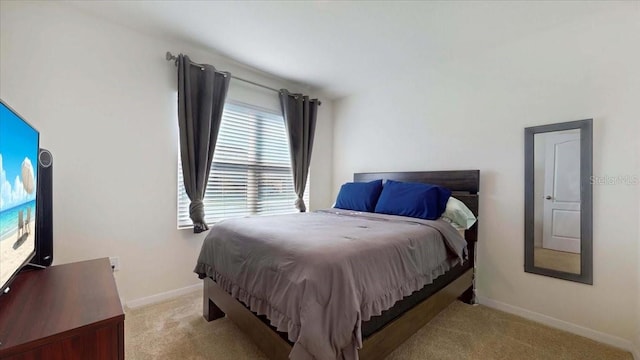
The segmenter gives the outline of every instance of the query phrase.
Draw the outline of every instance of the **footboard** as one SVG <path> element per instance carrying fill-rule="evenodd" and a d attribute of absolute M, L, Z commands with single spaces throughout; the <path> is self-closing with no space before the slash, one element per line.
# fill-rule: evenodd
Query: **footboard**
<path fill-rule="evenodd" d="M 473 269 L 469 269 L 462 275 L 445 287 L 378 331 L 367 338 L 363 342 L 363 348 L 359 350 L 359 359 L 364 360 L 379 360 L 385 357 L 450 304 L 463 294 L 472 285 L 473 275 Z M 287 360 L 292 347 L 272 329 L 239 302 L 227 293 L 211 279 L 207 277 L 204 281 L 203 316 L 209 322 L 227 315 L 243 332 L 253 340 L 256 344 L 271 360 Z"/>
<path fill-rule="evenodd" d="M 227 293 L 208 276 L 204 280 L 203 315 L 208 322 L 222 317 L 226 314 L 246 335 L 250 337 L 260 350 L 266 354 L 270 359 L 277 360 L 287 360 L 292 347 L 273 330 L 239 302 Z"/>

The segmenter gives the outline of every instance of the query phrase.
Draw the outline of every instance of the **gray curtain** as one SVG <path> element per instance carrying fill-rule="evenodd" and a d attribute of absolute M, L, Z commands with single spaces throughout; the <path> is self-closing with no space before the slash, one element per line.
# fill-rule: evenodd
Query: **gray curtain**
<path fill-rule="evenodd" d="M 317 115 L 317 110 L 319 103 L 318 99 L 309 99 L 309 97 L 301 94 L 291 94 L 285 89 L 281 89 L 279 95 L 283 114 L 288 134 L 294 186 L 297 197 L 295 204 L 296 208 L 302 212 L 306 212 L 306 206 L 303 200 L 311 158 Z"/>
<path fill-rule="evenodd" d="M 223 109 L 231 77 L 230 73 L 217 72 L 213 66 L 196 64 L 190 61 L 188 56 L 180 54 L 177 59 L 178 73 L 178 119 L 179 125 L 181 158 L 185 190 L 191 202 L 189 208 L 190 216 L 194 226 L 194 233 L 198 233 L 208 230 L 205 218 L 203 201 L 221 121 Z"/>

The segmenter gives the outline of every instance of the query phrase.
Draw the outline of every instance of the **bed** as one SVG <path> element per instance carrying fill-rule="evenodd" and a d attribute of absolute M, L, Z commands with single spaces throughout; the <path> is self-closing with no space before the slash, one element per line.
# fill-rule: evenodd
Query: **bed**
<path fill-rule="evenodd" d="M 203 245 L 196 271 L 204 280 L 203 315 L 207 321 L 227 316 L 256 343 L 270 359 L 329 359 L 337 357 L 347 359 L 382 359 L 458 297 L 470 301 L 473 291 L 473 273 L 477 224 L 465 231 L 463 239 L 450 225 L 437 221 L 425 221 L 392 216 L 332 209 L 288 218 L 265 217 L 244 222 L 231 222 L 211 232 Z M 437 184 L 447 188 L 477 216 L 478 212 L 479 170 L 458 171 L 362 173 L 354 174 L 354 182 L 366 182 L 378 179 Z M 397 244 L 383 237 L 385 233 L 401 234 Z M 293 239 L 285 245 L 273 245 L 286 235 Z M 330 256 L 325 256 L 327 247 L 335 250 Z M 327 281 L 327 289 L 316 284 Z M 366 232 L 367 242 L 360 241 Z"/>

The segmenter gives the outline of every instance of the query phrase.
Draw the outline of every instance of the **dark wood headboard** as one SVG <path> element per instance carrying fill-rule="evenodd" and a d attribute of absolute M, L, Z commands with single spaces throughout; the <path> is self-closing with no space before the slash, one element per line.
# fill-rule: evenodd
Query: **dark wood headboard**
<path fill-rule="evenodd" d="M 462 201 L 479 219 L 479 190 L 480 170 L 454 170 L 450 171 L 430 171 L 408 172 L 383 172 L 361 173 L 354 173 L 354 182 L 366 182 L 379 179 L 409 182 L 427 183 L 442 186 L 452 190 L 453 196 Z M 478 221 L 477 223 L 465 232 L 465 237 L 468 242 L 477 242 L 477 229 Z"/>

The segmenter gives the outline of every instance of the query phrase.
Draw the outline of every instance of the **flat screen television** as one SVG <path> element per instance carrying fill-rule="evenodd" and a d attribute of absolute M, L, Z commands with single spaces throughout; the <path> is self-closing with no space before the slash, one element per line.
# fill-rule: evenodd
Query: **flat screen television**
<path fill-rule="evenodd" d="M 20 270 L 33 258 L 36 252 L 35 232 L 36 232 L 37 181 L 39 142 L 39 132 L 27 122 L 16 112 L 0 99 L 0 296 L 8 291 L 9 284 Z"/>

